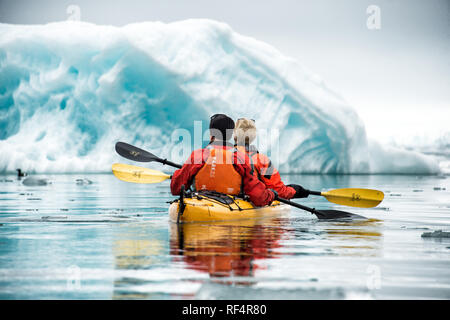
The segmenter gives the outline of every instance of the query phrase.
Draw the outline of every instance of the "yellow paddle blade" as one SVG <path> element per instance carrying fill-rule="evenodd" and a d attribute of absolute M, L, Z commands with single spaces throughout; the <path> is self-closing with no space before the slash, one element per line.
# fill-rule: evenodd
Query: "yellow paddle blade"
<path fill-rule="evenodd" d="M 115 176 L 119 179 L 123 181 L 137 183 L 143 183 L 147 184 L 154 183 L 158 183 L 170 178 L 171 176 L 164 173 L 160 171 L 141 167 L 130 165 L 117 163 L 112 165 L 112 170 Z"/>
<path fill-rule="evenodd" d="M 338 189 L 332 190 L 325 192 L 321 192 L 321 195 L 325 197 L 329 201 L 337 204 L 355 207 L 368 208 L 374 207 L 378 205 L 384 198 L 384 193 L 378 190 L 369 189 L 347 188 L 342 189 Z"/>

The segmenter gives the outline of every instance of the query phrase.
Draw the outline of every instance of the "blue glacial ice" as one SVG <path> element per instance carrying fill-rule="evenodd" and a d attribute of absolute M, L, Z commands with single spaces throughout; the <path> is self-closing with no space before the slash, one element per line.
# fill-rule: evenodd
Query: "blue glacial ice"
<path fill-rule="evenodd" d="M 421 154 L 383 146 L 367 138 L 364 125 L 354 109 L 324 84 L 320 77 L 308 70 L 295 60 L 285 56 L 270 45 L 236 33 L 226 24 L 208 20 L 187 20 L 173 23 L 149 22 L 132 24 L 121 27 L 103 26 L 82 22 L 67 21 L 41 25 L 16 25 L 0 24 L 0 172 L 13 172 L 19 167 L 29 172 L 110 172 L 111 164 L 122 159 L 114 153 L 114 143 L 119 140 L 134 144 L 175 161 L 180 161 L 188 155 L 177 151 L 181 143 L 174 132 L 182 127 L 193 135 L 197 132 L 194 121 L 201 121 L 203 131 L 207 130 L 210 114 L 225 113 L 234 118 L 246 117 L 255 119 L 260 133 L 259 148 L 273 157 L 282 172 L 334 173 L 438 173 L 439 167 L 435 160 Z M 199 147 L 191 140 L 188 147 Z"/>

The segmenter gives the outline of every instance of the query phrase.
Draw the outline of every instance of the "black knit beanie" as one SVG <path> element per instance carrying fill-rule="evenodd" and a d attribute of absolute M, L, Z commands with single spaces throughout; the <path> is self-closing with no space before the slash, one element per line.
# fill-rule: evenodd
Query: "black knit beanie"
<path fill-rule="evenodd" d="M 216 138 L 217 139 L 227 141 L 231 139 L 235 125 L 234 121 L 229 117 L 224 114 L 216 114 L 211 117 L 211 118 L 209 127 L 211 136 L 215 136 Z M 217 136 L 219 133 L 221 136 Z"/>

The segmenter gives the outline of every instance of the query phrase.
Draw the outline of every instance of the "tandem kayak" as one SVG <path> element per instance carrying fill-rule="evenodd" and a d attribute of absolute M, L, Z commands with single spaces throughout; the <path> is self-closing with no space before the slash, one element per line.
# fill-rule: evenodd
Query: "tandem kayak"
<path fill-rule="evenodd" d="M 256 207 L 250 201 L 236 197 L 228 195 L 206 192 L 208 193 L 193 193 L 172 202 L 169 208 L 169 216 L 171 221 L 178 223 L 200 222 L 223 221 L 250 219 L 275 215 L 290 211 L 290 206 L 275 201 L 270 205 L 262 207 Z M 184 204 L 180 207 L 180 203 Z"/>

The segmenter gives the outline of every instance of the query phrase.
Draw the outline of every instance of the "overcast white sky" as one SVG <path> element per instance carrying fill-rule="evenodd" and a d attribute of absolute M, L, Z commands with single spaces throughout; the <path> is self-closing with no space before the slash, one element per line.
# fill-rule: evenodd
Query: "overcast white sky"
<path fill-rule="evenodd" d="M 283 53 L 297 59 L 305 66 L 322 77 L 330 88 L 341 94 L 358 112 L 366 124 L 369 135 L 383 141 L 393 135 L 430 134 L 445 130 L 450 122 L 450 0 L 317 0 L 311 1 L 289 0 L 118 0 L 111 1 L 105 0 L 40 0 L 36 1 L 12 0 L 0 0 L 0 23 L 38 24 L 67 19 L 66 8 L 73 3 L 81 8 L 81 20 L 101 24 L 121 25 L 142 21 L 157 21 L 170 22 L 190 18 L 208 18 L 228 23 L 235 31 L 258 39 L 273 45 Z M 369 30 L 365 24 L 369 16 L 365 11 L 370 4 L 380 7 L 381 26 L 380 30 Z"/>

